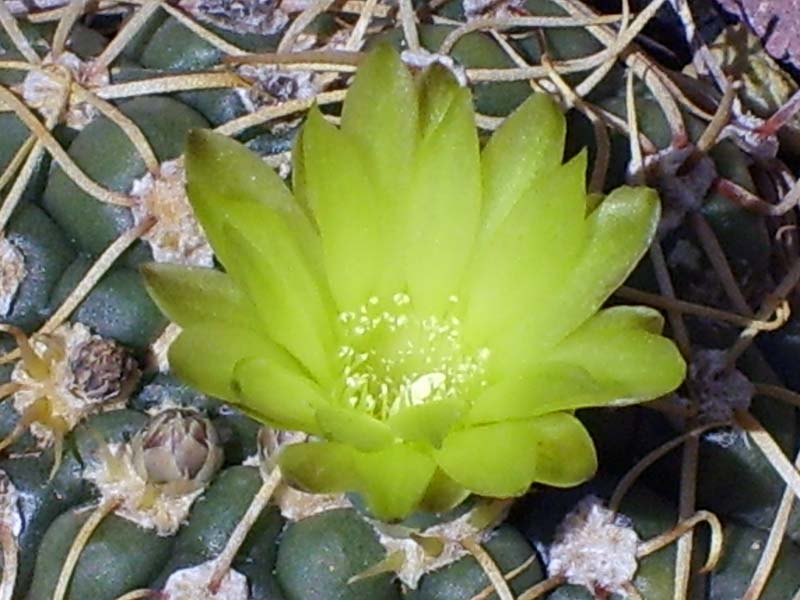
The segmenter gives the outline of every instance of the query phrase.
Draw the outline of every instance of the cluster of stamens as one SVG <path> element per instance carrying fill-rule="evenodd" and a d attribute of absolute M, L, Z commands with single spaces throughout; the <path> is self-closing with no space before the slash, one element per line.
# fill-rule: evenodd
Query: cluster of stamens
<path fill-rule="evenodd" d="M 414 310 L 412 299 L 406 293 L 396 293 L 388 302 L 374 296 L 356 311 L 348 311 L 338 314 L 345 342 L 339 348 L 342 378 L 341 398 L 350 406 L 371 414 L 380 419 L 386 419 L 404 408 L 454 398 L 468 396 L 475 386 L 485 386 L 485 367 L 490 353 L 487 348 L 471 349 L 464 344 L 460 319 L 454 313 L 459 301 L 455 295 L 450 297 L 451 310 L 443 316 L 420 316 Z"/>

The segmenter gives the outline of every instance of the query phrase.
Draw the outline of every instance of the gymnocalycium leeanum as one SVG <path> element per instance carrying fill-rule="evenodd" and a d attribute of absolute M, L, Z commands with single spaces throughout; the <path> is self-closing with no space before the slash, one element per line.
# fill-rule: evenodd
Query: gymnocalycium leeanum
<path fill-rule="evenodd" d="M 229 138 L 203 131 L 191 133 L 186 157 L 188 197 L 225 270 L 149 264 L 144 271 L 151 294 L 164 312 L 184 329 L 169 351 L 172 368 L 189 384 L 234 404 L 270 426 L 310 433 L 309 441 L 285 447 L 277 460 L 287 480 L 314 492 L 358 491 L 376 517 L 397 520 L 418 509 L 440 511 L 456 505 L 471 493 L 497 498 L 521 495 L 534 483 L 570 487 L 591 478 L 598 465 L 592 439 L 573 413 L 578 408 L 643 402 L 671 391 L 682 382 L 686 366 L 672 342 L 660 335 L 664 320 L 655 310 L 637 306 L 601 307 L 643 255 L 654 236 L 660 212 L 656 191 L 642 187 L 617 188 L 595 207 L 587 205 L 585 151 L 562 165 L 566 120 L 546 95 L 534 95 L 506 120 L 481 151 L 469 89 L 460 86 L 445 68 L 434 66 L 415 77 L 391 48 L 382 46 L 365 57 L 344 100 L 339 128 L 311 109 L 294 149 L 292 191 L 260 158 Z"/>

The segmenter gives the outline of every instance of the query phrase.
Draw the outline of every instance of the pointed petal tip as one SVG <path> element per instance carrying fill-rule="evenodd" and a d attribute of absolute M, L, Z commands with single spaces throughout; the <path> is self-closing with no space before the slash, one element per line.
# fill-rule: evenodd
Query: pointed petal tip
<path fill-rule="evenodd" d="M 146 285 L 156 276 L 159 265 L 159 263 L 153 262 L 147 262 L 139 265 L 138 269 L 144 280 Z"/>
<path fill-rule="evenodd" d="M 153 300 L 162 312 L 165 312 L 159 302 L 161 289 L 163 285 L 161 274 L 162 272 L 162 265 L 155 262 L 149 262 L 138 265 L 138 270 L 141 276 L 146 290 L 151 299 Z"/>
<path fill-rule="evenodd" d="M 516 115 L 516 119 L 522 119 L 527 120 L 531 123 L 546 123 L 552 128 L 551 133 L 555 133 L 558 137 L 563 138 L 566 136 L 566 118 L 563 110 L 550 94 L 542 93 L 533 93 L 508 117 L 510 118 Z"/>
<path fill-rule="evenodd" d="M 318 104 L 316 102 L 310 106 L 306 115 L 306 119 L 304 124 L 300 131 L 300 135 L 307 128 L 309 127 L 309 123 L 319 124 L 320 122 L 325 123 L 324 116 Z"/>
<path fill-rule="evenodd" d="M 426 86 L 430 87 L 437 86 L 441 86 L 448 89 L 465 89 L 459 83 L 454 73 L 444 65 L 438 62 L 434 62 L 425 68 L 421 76 L 420 82 L 421 86 Z"/>
<path fill-rule="evenodd" d="M 192 154 L 204 152 L 215 138 L 224 137 L 208 129 L 191 129 L 187 135 L 186 148 L 187 146 L 187 153 Z"/>
<path fill-rule="evenodd" d="M 234 144 L 238 147 L 239 143 L 232 139 L 208 129 L 191 129 L 187 136 L 185 156 L 185 162 L 187 181 L 188 186 L 199 179 L 202 180 L 209 172 L 209 168 L 216 163 L 221 164 L 223 158 L 222 153 L 232 152 Z M 194 199 L 190 193 L 189 197 L 190 202 Z"/>
<path fill-rule="evenodd" d="M 178 264 L 168 263 L 162 263 L 151 261 L 142 263 L 137 268 L 147 287 L 152 287 L 160 283 L 168 276 L 178 274 L 185 271 L 192 271 L 193 267 Z"/>
<path fill-rule="evenodd" d="M 392 44 L 387 41 L 381 41 L 372 47 L 370 50 L 359 63 L 359 69 L 363 69 L 364 67 L 373 65 L 378 66 L 391 66 L 396 67 L 403 64 L 400 52 Z"/>

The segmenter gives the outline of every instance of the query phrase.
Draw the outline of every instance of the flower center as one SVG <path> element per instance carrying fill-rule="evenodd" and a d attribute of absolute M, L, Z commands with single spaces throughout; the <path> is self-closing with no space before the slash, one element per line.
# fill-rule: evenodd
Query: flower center
<path fill-rule="evenodd" d="M 421 315 L 414 310 L 412 299 L 406 293 L 396 293 L 388 300 L 372 297 L 356 311 L 341 312 L 338 319 L 342 326 L 344 343 L 339 347 L 339 358 L 341 362 L 341 380 L 340 397 L 350 406 L 369 413 L 380 419 L 386 419 L 406 407 L 454 398 L 466 398 L 475 387 L 485 386 L 485 366 L 490 354 L 487 348 L 471 349 L 464 343 L 460 319 L 451 312 L 443 316 Z M 450 296 L 453 309 L 457 307 L 458 297 Z"/>

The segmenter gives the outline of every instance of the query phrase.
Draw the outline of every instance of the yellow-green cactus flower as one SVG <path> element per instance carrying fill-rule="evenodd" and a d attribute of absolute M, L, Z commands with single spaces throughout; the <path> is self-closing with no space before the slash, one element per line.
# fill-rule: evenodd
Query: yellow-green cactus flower
<path fill-rule="evenodd" d="M 375 515 L 387 519 L 400 518 L 417 509 L 444 510 L 473 493 L 493 497 L 521 496 L 534 482 L 569 487 L 587 480 L 596 470 L 596 454 L 589 435 L 573 413 L 576 408 L 641 402 L 674 390 L 684 378 L 684 363 L 671 341 L 661 336 L 662 318 L 648 307 L 600 307 L 638 262 L 654 236 L 659 216 L 659 199 L 651 189 L 624 187 L 611 192 L 596 208 L 587 208 L 585 152 L 562 165 L 566 120 L 548 96 L 534 95 L 508 118 L 481 151 L 470 95 L 442 68 L 432 67 L 415 79 L 393 50 L 383 46 L 364 59 L 344 102 L 339 128 L 312 108 L 294 151 L 293 192 L 260 158 L 232 140 L 203 131 L 191 134 L 187 152 L 188 195 L 225 271 L 154 264 L 144 269 L 150 291 L 163 311 L 184 329 L 169 353 L 172 367 L 189 384 L 237 405 L 267 425 L 311 433 L 309 442 L 285 447 L 278 460 L 287 479 L 314 492 L 360 492 Z"/>

